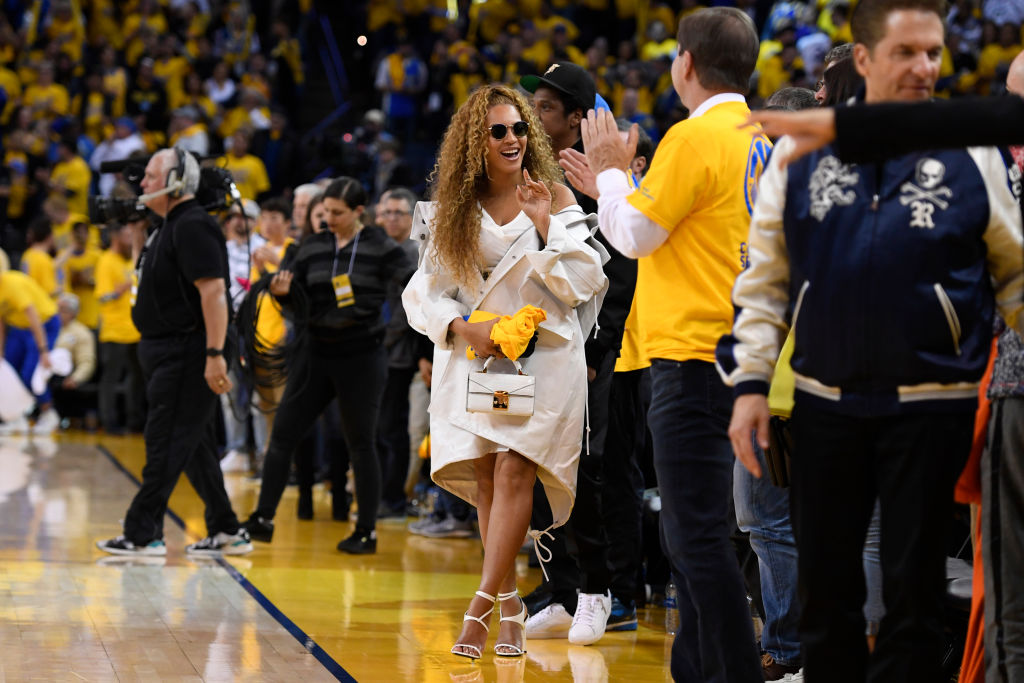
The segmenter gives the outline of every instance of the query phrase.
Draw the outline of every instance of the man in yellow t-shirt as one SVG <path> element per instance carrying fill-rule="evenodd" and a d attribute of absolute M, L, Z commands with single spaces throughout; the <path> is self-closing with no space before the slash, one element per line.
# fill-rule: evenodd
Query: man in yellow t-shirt
<path fill-rule="evenodd" d="M 137 352 L 140 335 L 131 318 L 132 248 L 137 223 L 146 223 L 144 218 L 140 221 L 123 225 L 114 224 L 111 236 L 111 246 L 101 256 L 96 266 L 95 279 L 95 298 L 99 301 L 100 311 L 99 339 L 102 370 L 99 381 L 98 404 L 100 422 L 107 433 L 118 433 L 126 427 L 132 431 L 140 431 L 144 424 L 144 379 Z M 117 412 L 117 392 L 122 383 L 126 388 L 125 399 L 126 425 L 119 420 Z"/>
<path fill-rule="evenodd" d="M 102 254 L 101 250 L 89 244 L 91 226 L 86 222 L 79 221 L 75 223 L 72 229 L 72 245 L 60 257 L 63 267 L 65 289 L 77 296 L 79 306 L 77 320 L 93 331 L 97 329 L 99 312 L 97 299 L 94 292 L 95 284 L 95 267 Z"/>
<path fill-rule="evenodd" d="M 0 326 L 4 333 L 3 357 L 16 371 L 27 388 L 31 391 L 31 380 L 37 366 L 50 367 L 49 351 L 53 348 L 60 329 L 56 303 L 34 280 L 23 273 L 11 270 L 0 273 Z M 42 432 L 52 431 L 60 421 L 51 406 L 52 398 L 48 387 L 43 394 L 36 396 L 38 408 L 42 411 L 34 427 L 30 428 L 25 417 L 0 426 L 0 434 L 21 433 L 38 430 Z"/>
<path fill-rule="evenodd" d="M 76 151 L 74 138 L 62 138 L 57 147 L 58 161 L 51 170 L 49 185 L 51 192 L 67 198 L 69 208 L 71 212 L 86 215 L 88 211 L 88 197 L 91 180 L 91 171 L 86 161 L 79 156 Z"/>
<path fill-rule="evenodd" d="M 29 227 L 27 236 L 29 245 L 21 258 L 21 270 L 38 284 L 47 295 L 55 302 L 60 292 L 60 286 L 56 264 L 50 253 L 53 248 L 52 226 L 47 218 L 39 217 Z"/>
<path fill-rule="evenodd" d="M 625 171 L 633 157 L 629 144 L 622 141 L 610 112 L 590 112 L 583 126 L 584 147 L 599 188 L 599 224 L 608 241 L 625 255 L 639 259 L 636 301 L 641 354 L 651 361 L 652 402 L 648 418 L 662 503 L 661 519 L 665 549 L 672 565 L 681 623 L 672 651 L 671 672 L 675 680 L 724 680 L 755 683 L 765 680 L 755 650 L 742 645 L 754 639 L 743 580 L 729 538 L 734 458 L 727 431 L 733 398 L 714 367 L 715 350 L 719 337 L 730 330 L 733 317 L 730 291 L 746 260 L 746 239 L 754 188 L 767 156 L 769 141 L 739 128 L 749 113 L 744 97 L 758 54 L 758 38 L 750 17 L 733 8 L 708 8 L 691 13 L 679 20 L 678 53 L 672 65 L 673 84 L 691 118 L 671 127 L 638 189 L 630 191 Z"/>
<path fill-rule="evenodd" d="M 219 162 L 231 172 L 237 188 L 242 198 L 256 200 L 259 196 L 270 189 L 270 184 L 266 168 L 262 160 L 255 156 L 248 153 L 251 134 L 249 130 L 244 128 L 231 136 L 232 145 L 231 149 Z"/>

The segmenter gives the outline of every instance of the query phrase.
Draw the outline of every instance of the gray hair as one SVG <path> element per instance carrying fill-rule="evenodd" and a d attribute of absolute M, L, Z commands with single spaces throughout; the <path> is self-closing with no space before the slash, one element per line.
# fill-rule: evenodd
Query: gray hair
<path fill-rule="evenodd" d="M 293 189 L 293 196 L 305 195 L 311 198 L 323 192 L 323 188 L 315 183 L 304 183 Z"/>
<path fill-rule="evenodd" d="M 58 304 L 67 306 L 73 313 L 76 317 L 80 310 L 80 301 L 78 296 L 70 292 L 63 292 L 58 298 Z"/>

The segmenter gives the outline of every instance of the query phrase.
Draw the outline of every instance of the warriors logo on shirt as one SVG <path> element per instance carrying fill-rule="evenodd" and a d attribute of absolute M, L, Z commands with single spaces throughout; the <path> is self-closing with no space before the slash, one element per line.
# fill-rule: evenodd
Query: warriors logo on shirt
<path fill-rule="evenodd" d="M 748 160 L 746 165 L 744 195 L 748 214 L 752 213 L 757 197 L 757 186 L 760 176 L 766 165 L 772 147 L 766 137 L 760 136 L 753 139 L 748 154 Z"/>

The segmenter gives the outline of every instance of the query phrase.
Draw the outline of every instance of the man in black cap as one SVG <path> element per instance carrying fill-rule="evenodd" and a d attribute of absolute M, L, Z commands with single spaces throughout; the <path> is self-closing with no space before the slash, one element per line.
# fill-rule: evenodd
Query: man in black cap
<path fill-rule="evenodd" d="M 578 646 L 596 643 L 607 630 L 636 629 L 633 582 L 639 549 L 640 500 L 635 496 L 629 453 L 605 453 L 612 377 L 636 283 L 637 263 L 619 254 L 598 231 L 597 236 L 612 257 L 604 267 L 610 285 L 598 318 L 597 334 L 588 334 L 585 349 L 588 370 L 589 444 L 581 456 L 575 509 L 562 534 L 556 529 L 548 580 L 526 599 L 532 615 L 526 625 L 527 638 L 567 638 Z M 597 89 L 589 73 L 572 62 L 555 62 L 540 76 L 522 76 L 519 83 L 533 94 L 533 106 L 551 140 L 556 161 L 561 150 L 571 148 L 584 153 L 580 125 L 588 109 L 595 107 Z M 621 520 L 635 517 L 636 534 L 606 534 L 608 518 Z M 586 213 L 596 213 L 597 201 L 572 187 L 577 201 Z M 550 511 L 535 507 L 533 529 L 550 527 Z M 575 548 L 575 563 L 569 553 L 569 548 Z M 609 566 L 615 566 L 618 570 L 613 578 Z M 539 494 L 534 501 L 547 500 Z M 549 517 L 544 522 L 538 515 Z"/>

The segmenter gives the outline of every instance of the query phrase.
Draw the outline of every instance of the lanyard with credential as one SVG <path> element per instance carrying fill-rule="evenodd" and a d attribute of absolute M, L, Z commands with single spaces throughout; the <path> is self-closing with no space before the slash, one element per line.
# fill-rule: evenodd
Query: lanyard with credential
<path fill-rule="evenodd" d="M 338 308 L 343 308 L 354 304 L 355 299 L 351 284 L 350 277 L 353 269 L 361 231 L 356 233 L 352 243 L 352 249 L 347 272 L 344 274 L 337 274 L 338 259 L 341 249 L 336 249 L 332 269 L 332 283 L 336 299 L 336 304 Z"/>

